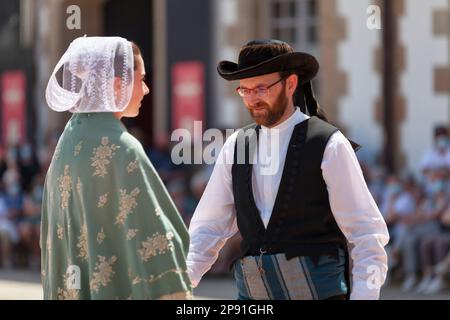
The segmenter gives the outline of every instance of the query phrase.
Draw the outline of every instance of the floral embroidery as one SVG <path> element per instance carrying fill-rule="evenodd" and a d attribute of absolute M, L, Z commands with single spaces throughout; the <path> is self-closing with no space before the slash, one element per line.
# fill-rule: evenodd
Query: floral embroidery
<path fill-rule="evenodd" d="M 143 280 L 143 279 L 137 276 L 132 280 L 132 284 L 135 285 L 140 284 Z"/>
<path fill-rule="evenodd" d="M 69 289 L 65 290 L 60 288 L 58 288 L 58 300 L 77 300 L 79 299 L 79 295 L 78 290 L 74 289 Z"/>
<path fill-rule="evenodd" d="M 57 225 L 57 236 L 61 241 L 64 237 L 64 230 L 58 223 Z"/>
<path fill-rule="evenodd" d="M 100 244 L 101 244 L 106 237 L 105 233 L 104 232 L 102 227 L 101 230 L 97 235 L 97 243 Z"/>
<path fill-rule="evenodd" d="M 130 267 L 128 270 L 128 274 L 129 278 L 131 281 L 133 285 L 135 285 L 139 284 L 144 281 L 141 277 L 137 276 L 133 276 L 133 273 Z"/>
<path fill-rule="evenodd" d="M 160 207 L 157 207 L 155 210 L 155 212 L 156 216 L 160 216 L 162 213 L 162 211 Z"/>
<path fill-rule="evenodd" d="M 133 239 L 136 235 L 139 230 L 140 229 L 129 229 L 127 233 L 126 239 L 129 240 Z"/>
<path fill-rule="evenodd" d="M 95 168 L 95 173 L 94 171 L 93 176 L 97 176 L 104 177 L 107 175 L 107 166 L 115 153 L 115 151 L 121 147 L 114 145 L 109 145 L 109 137 L 102 137 L 101 145 L 93 150 L 93 155 L 94 155 L 91 159 L 92 161 L 91 166 Z"/>
<path fill-rule="evenodd" d="M 79 253 L 78 257 L 79 257 L 83 260 L 87 260 L 88 258 L 88 241 L 87 230 L 87 226 L 88 225 L 84 224 L 81 229 L 81 233 L 79 237 L 78 238 L 78 242 L 77 246 L 79 249 Z"/>
<path fill-rule="evenodd" d="M 138 168 L 138 161 L 136 158 L 136 160 L 128 164 L 127 168 L 127 172 L 130 173 L 131 173 Z"/>
<path fill-rule="evenodd" d="M 81 196 L 82 188 L 82 184 L 80 179 L 78 176 L 76 188 L 79 195 Z"/>
<path fill-rule="evenodd" d="M 111 278 L 115 273 L 113 270 L 113 265 L 117 260 L 117 256 L 112 256 L 109 260 L 103 256 L 98 256 L 98 261 L 96 264 L 93 275 L 93 279 L 90 283 L 90 287 L 92 291 L 98 293 L 100 287 L 106 287 L 111 280 Z"/>
<path fill-rule="evenodd" d="M 100 208 L 104 207 L 108 200 L 108 197 L 109 193 L 107 193 L 99 197 L 98 203 L 97 207 Z"/>
<path fill-rule="evenodd" d="M 64 171 L 64 175 L 59 177 L 58 179 L 60 192 L 61 192 L 61 208 L 64 209 L 68 207 L 68 202 L 70 197 L 70 193 L 72 189 L 72 179 L 69 175 L 69 165 L 65 165 Z"/>
<path fill-rule="evenodd" d="M 146 241 L 142 242 L 142 249 L 139 249 L 138 252 L 140 256 L 143 261 L 148 261 L 152 257 L 161 254 L 165 253 L 167 250 L 171 250 L 173 248 L 173 244 L 170 242 L 173 237 L 173 233 L 168 233 L 167 235 L 163 235 L 156 233 L 151 237 L 147 237 Z"/>
<path fill-rule="evenodd" d="M 64 289 L 58 288 L 58 300 L 78 300 L 79 298 L 79 290 L 75 289 L 67 289 L 67 283 L 69 274 L 66 273 L 63 279 L 64 285 L 66 289 Z"/>
<path fill-rule="evenodd" d="M 119 214 L 117 215 L 115 224 L 124 224 L 125 221 L 128 216 L 137 205 L 136 199 L 135 199 L 140 192 L 139 188 L 135 188 L 134 191 L 133 189 L 129 195 L 126 190 L 119 190 L 120 192 L 120 199 Z"/>
<path fill-rule="evenodd" d="M 193 298 L 192 293 L 188 291 L 179 291 L 181 292 L 177 292 L 169 294 L 164 295 L 158 298 L 158 300 L 192 300 Z"/>
<path fill-rule="evenodd" d="M 150 284 L 159 280 L 168 274 L 172 273 L 179 274 L 186 273 L 186 271 L 178 268 L 179 269 L 171 269 L 166 271 L 162 273 L 157 276 L 151 275 L 149 276 L 148 280 L 145 281 Z"/>
<path fill-rule="evenodd" d="M 80 141 L 75 147 L 74 152 L 74 156 L 78 156 L 80 153 L 82 146 L 82 141 Z"/>

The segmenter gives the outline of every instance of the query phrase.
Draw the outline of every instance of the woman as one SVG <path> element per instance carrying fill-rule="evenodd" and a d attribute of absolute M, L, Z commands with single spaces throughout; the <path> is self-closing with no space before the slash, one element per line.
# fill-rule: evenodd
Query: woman
<path fill-rule="evenodd" d="M 67 124 L 57 146 L 47 174 L 43 197 L 41 241 L 42 255 L 42 276 L 45 299 L 182 299 L 191 297 L 191 286 L 186 273 L 185 257 L 188 249 L 188 236 L 186 228 L 159 177 L 146 156 L 140 143 L 130 135 L 119 120 L 124 117 L 134 117 L 138 115 L 142 99 L 149 91 L 144 81 L 145 67 L 139 48 L 125 39 L 117 37 L 82 37 L 73 41 L 55 68 L 46 91 L 46 99 L 52 109 L 58 111 L 70 111 L 74 114 Z"/>

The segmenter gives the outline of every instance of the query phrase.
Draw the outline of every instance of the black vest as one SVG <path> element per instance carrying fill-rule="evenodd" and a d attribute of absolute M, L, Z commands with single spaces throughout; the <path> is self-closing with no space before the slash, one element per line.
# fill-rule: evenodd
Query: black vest
<path fill-rule="evenodd" d="M 243 239 L 242 244 L 243 255 L 259 255 L 261 249 L 267 253 L 285 253 L 288 259 L 299 256 L 309 256 L 316 258 L 321 255 L 329 255 L 336 256 L 339 247 L 347 251 L 346 240 L 334 218 L 330 207 L 328 194 L 325 182 L 322 175 L 321 164 L 326 145 L 331 135 L 339 129 L 314 116 L 296 125 L 290 140 L 279 188 L 270 220 L 266 230 L 256 206 L 252 189 L 252 165 L 249 160 L 255 150 L 250 150 L 250 141 L 257 138 L 259 126 L 253 125 L 240 130 L 237 141 L 245 135 L 244 131 L 249 129 L 254 132 L 248 135 L 245 145 L 245 163 L 237 162 L 237 142 L 235 146 L 235 155 L 232 170 L 232 184 L 238 227 Z"/>

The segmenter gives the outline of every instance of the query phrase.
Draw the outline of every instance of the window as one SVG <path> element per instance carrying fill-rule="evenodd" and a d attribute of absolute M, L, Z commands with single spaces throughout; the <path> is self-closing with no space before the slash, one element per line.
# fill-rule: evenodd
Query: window
<path fill-rule="evenodd" d="M 317 56 L 318 50 L 318 19 L 317 0 L 267 0 L 269 3 L 269 26 L 270 37 L 285 41 L 292 45 L 296 50 L 309 52 Z"/>
<path fill-rule="evenodd" d="M 268 4 L 269 37 L 287 42 L 297 51 L 303 51 L 311 54 L 320 60 L 319 51 L 319 40 L 318 29 L 319 23 L 318 0 L 266 0 Z M 319 96 L 320 86 L 318 79 L 313 79 L 313 86 L 316 97 Z"/>

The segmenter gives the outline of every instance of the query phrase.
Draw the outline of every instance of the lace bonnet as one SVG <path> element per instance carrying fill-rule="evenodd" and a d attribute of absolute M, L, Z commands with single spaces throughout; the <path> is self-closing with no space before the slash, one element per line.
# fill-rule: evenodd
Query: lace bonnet
<path fill-rule="evenodd" d="M 51 76 L 46 89 L 46 99 L 50 108 L 58 112 L 67 111 L 75 113 L 98 112 L 116 112 L 123 111 L 130 101 L 133 89 L 134 61 L 131 43 L 126 39 L 119 37 L 79 37 L 72 42 L 57 64 Z M 120 86 L 115 88 L 115 78 L 120 78 Z"/>

